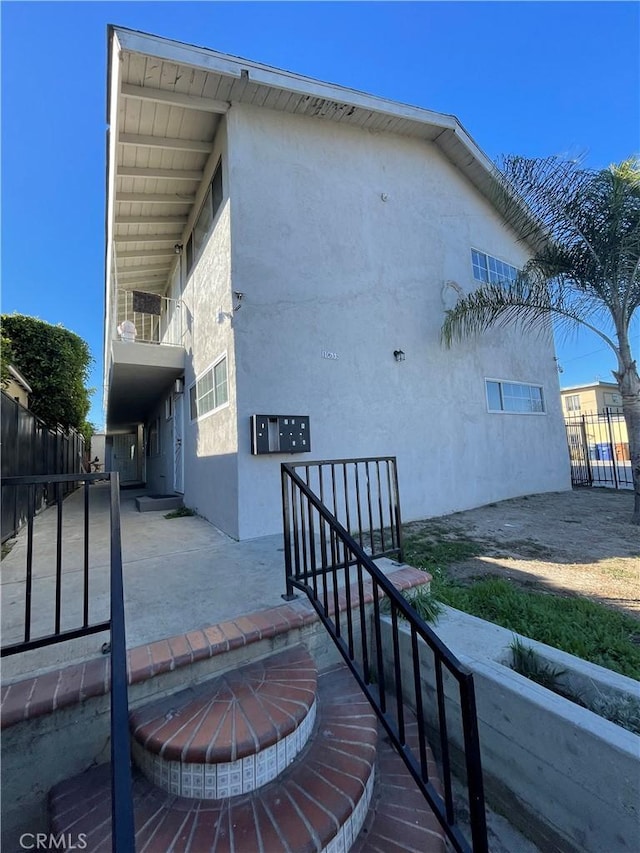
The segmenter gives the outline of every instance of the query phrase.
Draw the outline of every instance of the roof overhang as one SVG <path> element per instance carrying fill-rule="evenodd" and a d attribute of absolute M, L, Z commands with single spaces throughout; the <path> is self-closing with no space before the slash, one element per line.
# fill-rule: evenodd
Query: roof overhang
<path fill-rule="evenodd" d="M 164 290 L 175 262 L 175 245 L 182 244 L 201 201 L 199 193 L 219 120 L 232 104 L 249 104 L 372 130 L 416 137 L 434 144 L 503 215 L 497 189 L 497 168 L 471 138 L 457 118 L 326 83 L 230 55 L 125 28 L 109 26 L 109 87 L 108 102 L 109 148 L 107 222 L 108 244 L 115 244 L 119 282 L 132 275 L 144 289 Z"/>
<path fill-rule="evenodd" d="M 30 394 L 33 393 L 32 389 L 24 377 L 11 363 L 8 367 L 8 371 L 16 383 L 22 387 L 26 393 Z"/>

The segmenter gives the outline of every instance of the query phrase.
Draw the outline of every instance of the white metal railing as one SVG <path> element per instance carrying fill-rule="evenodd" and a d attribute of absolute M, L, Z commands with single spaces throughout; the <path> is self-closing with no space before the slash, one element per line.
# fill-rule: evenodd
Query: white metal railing
<path fill-rule="evenodd" d="M 117 289 L 117 320 L 114 337 L 130 343 L 151 343 L 175 346 L 182 346 L 182 314 L 180 301 L 171 298 L 148 293 L 137 292 L 137 297 L 132 290 Z M 147 310 L 134 310 L 146 308 Z M 147 302 L 145 307 L 145 297 Z"/>

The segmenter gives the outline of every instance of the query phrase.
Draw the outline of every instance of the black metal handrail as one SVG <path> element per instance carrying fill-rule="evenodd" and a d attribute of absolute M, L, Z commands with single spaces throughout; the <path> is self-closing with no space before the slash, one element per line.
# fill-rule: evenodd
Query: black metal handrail
<path fill-rule="evenodd" d="M 24 641 L 1 648 L 1 655 L 6 656 L 109 630 L 110 634 L 110 701 L 112 809 L 112 848 L 115 853 L 135 853 L 135 839 L 129 733 L 123 574 L 122 569 L 119 482 L 119 475 L 115 471 L 106 473 L 26 476 L 4 478 L 2 488 L 27 488 L 29 497 L 28 506 L 25 592 Z M 33 612 L 33 584 L 34 520 L 36 513 L 36 489 L 38 485 L 51 486 L 56 506 L 56 550 L 54 633 L 32 638 L 31 627 Z M 61 630 L 62 613 L 63 498 L 62 485 L 71 486 L 83 483 L 83 550 L 82 625 L 72 629 Z M 89 544 L 90 540 L 89 493 L 91 486 L 100 481 L 109 482 L 110 544 L 110 619 L 91 623 L 89 616 Z"/>
<path fill-rule="evenodd" d="M 304 472 L 305 485 L 317 495 L 333 516 L 343 520 L 343 526 L 371 558 L 392 557 L 401 562 L 403 557 L 400 509 L 396 457 L 361 457 L 359 458 L 325 460 L 309 462 L 289 463 L 288 468 L 295 472 Z M 304 549 L 300 554 L 303 561 L 308 557 Z M 297 529 L 295 516 L 293 522 L 294 536 Z M 287 596 L 291 597 L 293 591 L 287 587 Z"/>
<path fill-rule="evenodd" d="M 482 774 L 473 677 L 471 671 L 458 660 L 376 565 L 371 557 L 291 465 L 284 463 L 281 467 L 287 597 L 296 588 L 305 593 L 366 696 L 455 850 L 483 853 L 488 850 Z M 451 676 L 457 685 L 471 830 L 471 847 L 460 829 L 455 818 L 447 708 L 443 669 Z M 427 709 L 419 640 L 432 652 L 439 737 L 439 747 L 444 796 L 440 795 L 428 770 L 427 730 L 424 714 Z M 381 601 L 388 600 L 393 649 L 393 673 L 384 665 Z M 418 752 L 407 744 L 404 706 L 406 694 L 412 693 L 418 728 Z M 411 655 L 409 677 L 404 677 L 399 626 L 399 619 L 406 620 L 410 637 Z M 366 598 L 372 601 L 373 629 L 370 637 Z"/>

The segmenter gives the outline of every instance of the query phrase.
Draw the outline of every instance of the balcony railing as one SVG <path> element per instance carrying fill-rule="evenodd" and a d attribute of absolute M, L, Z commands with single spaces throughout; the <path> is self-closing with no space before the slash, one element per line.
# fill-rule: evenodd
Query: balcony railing
<path fill-rule="evenodd" d="M 145 343 L 182 346 L 182 306 L 180 301 L 155 294 L 138 291 L 118 289 L 117 294 L 117 320 L 115 332 L 118 339 L 131 343 Z"/>

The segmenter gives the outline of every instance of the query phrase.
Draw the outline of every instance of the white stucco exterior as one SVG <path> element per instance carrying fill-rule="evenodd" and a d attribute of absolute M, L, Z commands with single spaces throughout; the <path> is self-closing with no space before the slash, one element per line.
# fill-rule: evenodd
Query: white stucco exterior
<path fill-rule="evenodd" d="M 284 82 L 273 72 L 232 58 L 212 54 L 210 72 L 229 82 L 226 91 L 241 94 L 214 108 L 221 112 L 211 151 L 180 242 L 185 246 L 217 163 L 222 162 L 223 197 L 202 252 L 188 275 L 184 256 L 174 270 L 166 292 L 181 301 L 184 354 L 184 502 L 232 536 L 243 539 L 281 531 L 280 462 L 393 455 L 398 461 L 403 520 L 433 516 L 523 494 L 570 488 L 569 467 L 552 340 L 501 329 L 446 349 L 439 340 L 445 309 L 475 286 L 471 260 L 472 247 L 518 268 L 526 259 L 526 248 L 486 197 L 487 161 L 455 119 L 396 105 L 402 132 L 393 132 L 392 104 L 380 102 L 381 131 L 349 123 L 348 102 L 309 100 L 315 82 L 289 76 Z M 250 415 L 309 415 L 311 454 L 251 455 Z M 538 414 L 490 413 L 486 402 L 486 378 L 542 386 L 546 412 Z M 165 399 L 176 391 L 173 382 L 148 418 L 160 420 L 161 438 L 156 457 L 146 456 L 146 480 L 152 489 L 164 493 L 174 486 L 175 443 Z M 223 354 L 227 358 L 228 404 L 197 419 L 190 418 L 189 389 Z M 255 79 L 273 108 L 243 102 L 242 80 Z M 185 47 L 159 40 L 158 57 L 184 57 Z M 361 110 L 376 100 L 344 90 L 337 93 Z M 286 112 L 288 90 L 297 92 L 294 110 Z M 404 362 L 393 359 L 397 349 L 406 353 Z"/>
<path fill-rule="evenodd" d="M 185 500 L 234 536 L 248 538 L 280 531 L 279 462 L 303 456 L 251 456 L 249 421 L 253 413 L 309 414 L 312 440 L 310 459 L 387 455 L 398 456 L 403 517 L 407 520 L 446 513 L 522 494 L 568 488 L 569 482 L 557 376 L 551 342 L 501 330 L 446 350 L 438 340 L 451 280 L 465 292 L 472 288 L 471 246 L 518 266 L 526 259 L 523 248 L 489 205 L 434 147 L 419 140 L 334 126 L 314 120 L 239 105 L 227 113 L 229 196 L 204 254 L 185 287 L 184 298 L 193 317 L 188 345 L 196 374 L 223 350 L 229 353 L 230 406 L 187 428 Z M 546 410 L 541 416 L 488 413 L 484 381 L 486 377 L 543 385 Z M 243 292 L 242 309 L 232 313 L 232 291 Z M 397 364 L 392 351 L 401 348 L 407 359 Z"/>

